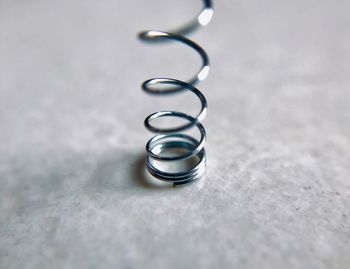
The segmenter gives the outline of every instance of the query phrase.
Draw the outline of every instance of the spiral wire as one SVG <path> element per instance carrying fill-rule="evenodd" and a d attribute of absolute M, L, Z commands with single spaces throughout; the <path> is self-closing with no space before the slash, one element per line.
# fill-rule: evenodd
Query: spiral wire
<path fill-rule="evenodd" d="M 208 106 L 206 99 L 202 93 L 194 86 L 205 79 L 209 73 L 209 59 L 207 54 L 202 47 L 186 37 L 186 35 L 209 23 L 213 14 L 213 6 L 211 0 L 203 0 L 203 8 L 196 18 L 177 30 L 167 32 L 151 30 L 140 32 L 139 37 L 142 41 L 149 42 L 173 41 L 182 43 L 188 46 L 197 52 L 203 61 L 200 69 L 195 76 L 185 82 L 183 81 L 171 78 L 154 78 L 147 80 L 142 83 L 142 89 L 149 94 L 158 95 L 169 95 L 186 91 L 190 91 L 200 100 L 201 106 L 200 112 L 195 117 L 179 111 L 161 111 L 153 113 L 146 117 L 145 122 L 145 128 L 157 135 L 150 139 L 146 145 L 146 150 L 147 154 L 146 165 L 147 169 L 152 176 L 160 180 L 171 183 L 175 186 L 188 184 L 199 179 L 204 175 L 206 166 L 206 155 L 204 147 L 206 138 L 206 132 L 201 122 L 202 122 L 206 115 Z M 185 161 L 195 157 L 196 161 L 191 167 L 183 171 L 171 172 L 161 169 L 157 163 L 162 162 L 170 162 Z M 167 118 L 179 118 L 187 122 L 181 126 L 170 128 L 162 128 L 152 125 L 153 120 L 164 117 Z M 170 149 L 176 149 L 186 152 L 175 156 L 164 156 L 163 152 Z M 197 128 L 200 134 L 199 140 L 183 132 L 195 127 Z"/>

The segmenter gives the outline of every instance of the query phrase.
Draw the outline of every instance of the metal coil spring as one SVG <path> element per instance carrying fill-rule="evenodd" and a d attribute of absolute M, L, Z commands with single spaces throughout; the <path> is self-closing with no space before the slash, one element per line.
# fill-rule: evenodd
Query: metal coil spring
<path fill-rule="evenodd" d="M 143 41 L 152 42 L 166 41 L 169 40 L 183 43 L 198 52 L 202 60 L 202 65 L 198 73 L 191 79 L 186 82 L 180 80 L 169 78 L 154 78 L 144 81 L 142 85 L 142 89 L 149 94 L 162 95 L 167 95 L 182 92 L 186 90 L 191 92 L 197 96 L 201 103 L 201 110 L 198 115 L 194 117 L 185 113 L 176 111 L 162 111 L 153 113 L 145 119 L 145 127 L 156 135 L 148 141 L 146 146 L 147 158 L 147 168 L 151 175 L 160 180 L 172 183 L 176 186 L 190 183 L 202 177 L 205 171 L 206 165 L 206 155 L 204 147 L 206 136 L 205 130 L 201 122 L 205 118 L 207 110 L 207 102 L 204 96 L 194 85 L 203 80 L 208 76 L 209 70 L 209 59 L 207 53 L 198 44 L 183 36 L 209 23 L 213 14 L 212 0 L 203 0 L 204 5 L 202 10 L 195 19 L 179 29 L 167 32 L 150 30 L 141 32 L 138 37 Z M 192 167 L 184 171 L 172 172 L 164 171 L 156 165 L 157 161 L 166 162 L 174 162 L 187 160 L 196 156 L 197 161 Z M 183 119 L 189 123 L 173 128 L 159 128 L 153 125 L 151 121 L 163 117 L 173 117 Z M 186 153 L 175 156 L 164 156 L 160 153 L 170 149 L 176 149 L 185 150 Z M 183 132 L 193 127 L 197 127 L 200 134 L 199 140 Z M 161 85 L 166 85 L 166 89 L 158 87 Z"/>

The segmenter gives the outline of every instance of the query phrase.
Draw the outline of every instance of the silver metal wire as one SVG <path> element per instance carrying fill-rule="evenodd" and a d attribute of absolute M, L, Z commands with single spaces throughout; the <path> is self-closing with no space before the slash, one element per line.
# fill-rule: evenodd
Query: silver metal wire
<path fill-rule="evenodd" d="M 195 76 L 185 82 L 180 80 L 169 78 L 154 78 L 144 81 L 142 85 L 142 89 L 149 94 L 160 95 L 169 95 L 186 91 L 190 91 L 197 96 L 201 104 L 201 109 L 197 116 L 192 116 L 182 112 L 174 111 L 161 111 L 153 113 L 145 119 L 145 127 L 156 135 L 148 141 L 146 146 L 147 158 L 147 168 L 151 175 L 160 180 L 172 183 L 176 186 L 188 184 L 201 178 L 205 174 L 206 160 L 206 155 L 204 147 L 205 143 L 206 135 L 205 129 L 201 123 L 206 115 L 208 105 L 204 96 L 194 85 L 203 80 L 209 75 L 209 59 L 207 54 L 202 47 L 184 36 L 185 35 L 209 23 L 213 14 L 213 6 L 211 0 L 203 0 L 203 8 L 196 18 L 177 30 L 167 32 L 151 30 L 140 32 L 139 37 L 142 41 L 149 42 L 173 41 L 183 43 L 196 51 L 200 56 L 202 60 L 202 64 L 200 69 Z M 184 161 L 195 158 L 195 163 L 188 169 L 184 171 L 174 172 L 163 171 L 156 163 L 163 162 L 171 162 Z M 168 128 L 160 128 L 152 125 L 152 121 L 162 117 L 171 118 L 179 118 L 188 122 L 178 127 Z M 194 127 L 197 128 L 200 134 L 199 140 L 183 132 Z M 176 149 L 184 151 L 185 153 L 168 156 L 161 153 L 170 149 Z"/>

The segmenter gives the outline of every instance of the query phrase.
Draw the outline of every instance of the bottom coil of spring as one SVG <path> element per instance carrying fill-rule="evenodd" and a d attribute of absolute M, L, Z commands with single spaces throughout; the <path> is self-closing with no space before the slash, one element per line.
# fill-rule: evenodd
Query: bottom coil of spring
<path fill-rule="evenodd" d="M 198 151 L 198 146 L 199 142 L 194 138 L 188 135 L 184 134 L 179 134 L 175 135 L 160 135 L 162 139 L 167 139 L 177 137 L 177 138 L 181 137 L 181 140 L 172 140 L 159 143 L 161 144 L 152 145 L 150 150 L 154 156 L 154 151 L 156 151 L 158 157 L 156 159 L 149 154 L 147 158 L 147 168 L 151 175 L 160 180 L 174 184 L 174 186 L 184 185 L 200 179 L 203 175 L 205 171 L 206 165 L 206 158 L 205 149 L 203 148 Z M 180 162 L 192 162 L 191 159 L 196 159 L 194 164 L 190 164 L 191 168 L 186 168 L 185 171 L 175 172 L 166 171 L 159 167 L 159 162 L 164 162 L 169 163 L 169 161 L 172 161 L 172 165 L 178 166 Z M 161 153 L 169 149 L 182 150 L 188 152 L 184 155 L 173 157 L 167 157 L 162 159 Z M 158 138 L 160 136 L 155 136 L 154 138 Z"/>
<path fill-rule="evenodd" d="M 157 134 L 149 140 L 146 146 L 147 158 L 147 168 L 151 175 L 160 180 L 175 184 L 173 186 L 188 184 L 201 178 L 205 172 L 206 164 L 206 157 L 204 148 L 206 137 L 206 132 L 201 122 L 205 117 L 207 109 L 207 101 L 201 92 L 195 86 L 179 80 L 167 78 L 154 78 L 144 82 L 142 87 L 147 93 L 159 95 L 169 95 L 179 93 L 186 91 L 193 93 L 199 99 L 201 106 L 200 112 L 194 117 L 185 113 L 176 111 L 161 111 L 153 113 L 145 119 L 145 127 L 150 131 Z M 159 128 L 152 124 L 152 121 L 161 118 L 176 118 L 188 122 L 180 126 L 169 128 Z M 195 127 L 198 129 L 200 136 L 198 140 L 192 136 L 183 132 Z M 154 88 L 158 85 L 174 86 L 170 89 L 166 89 Z M 167 151 L 173 151 L 172 155 L 166 154 Z M 180 167 L 185 164 L 186 168 Z M 164 164 L 169 167 L 164 168 Z"/>

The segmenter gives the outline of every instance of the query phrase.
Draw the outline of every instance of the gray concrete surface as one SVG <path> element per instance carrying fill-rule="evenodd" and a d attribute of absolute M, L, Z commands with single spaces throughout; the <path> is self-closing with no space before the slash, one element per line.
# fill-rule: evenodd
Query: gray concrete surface
<path fill-rule="evenodd" d="M 200 9 L 200 1 L 119 1 L 88 1 L 0 0 L 0 268 L 22 268 L 304 268 L 350 268 L 350 28 L 350 1 L 297 0 L 293 1 L 216 1 L 216 13 L 212 23 L 191 37 L 206 48 L 212 59 L 212 74 L 200 87 L 208 98 L 209 110 L 205 124 L 208 134 L 208 164 L 206 178 L 197 184 L 182 188 L 172 188 L 144 179 L 141 166 L 145 142 L 151 135 L 143 127 L 143 120 L 147 114 L 163 107 L 195 111 L 194 100 L 180 96 L 165 100 L 145 95 L 139 87 L 142 80 L 156 75 L 186 78 L 193 74 L 200 60 L 191 51 L 178 45 L 150 46 L 139 43 L 135 36 L 139 30 L 151 28 L 162 29 L 180 24 Z"/>

